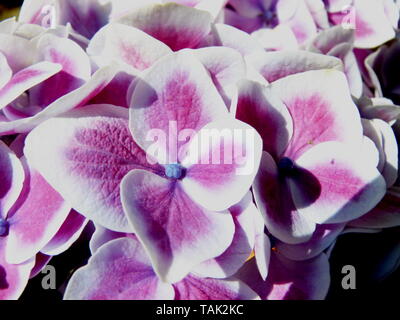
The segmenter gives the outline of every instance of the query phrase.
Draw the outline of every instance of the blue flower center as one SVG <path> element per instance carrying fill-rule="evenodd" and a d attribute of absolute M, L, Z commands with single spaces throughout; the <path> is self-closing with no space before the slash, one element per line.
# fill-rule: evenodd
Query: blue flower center
<path fill-rule="evenodd" d="M 165 166 L 165 175 L 169 178 L 178 180 L 183 179 L 186 173 L 186 169 L 184 167 L 177 163 L 173 164 L 169 164 Z"/>
<path fill-rule="evenodd" d="M 296 172 L 296 168 L 295 163 L 289 158 L 285 157 L 281 159 L 280 160 L 278 164 L 278 171 L 284 176 L 294 176 L 292 175 Z"/>
<path fill-rule="evenodd" d="M 0 237 L 4 237 L 8 235 L 9 229 L 9 227 L 10 225 L 8 221 L 0 218 Z"/>
<path fill-rule="evenodd" d="M 266 8 L 263 10 L 262 17 L 266 26 L 272 28 L 278 25 L 278 19 L 276 11 L 277 0 L 273 0 L 271 4 L 267 10 Z"/>

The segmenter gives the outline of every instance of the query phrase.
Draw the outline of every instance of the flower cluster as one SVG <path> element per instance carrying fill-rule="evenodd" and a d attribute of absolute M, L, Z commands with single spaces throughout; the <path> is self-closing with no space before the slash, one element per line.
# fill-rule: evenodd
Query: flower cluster
<path fill-rule="evenodd" d="M 400 225 L 400 188 L 397 183 L 400 104 L 400 43 L 396 35 L 399 18 L 399 3 L 393 0 L 81 0 L 24 0 L 19 17 L 1 21 L 0 27 L 0 299 L 18 299 L 31 277 L 36 276 L 54 256 L 63 253 L 83 234 L 94 228 L 89 245 L 92 255 L 87 264 L 74 272 L 65 290 L 65 299 L 324 299 L 330 286 L 329 256 L 339 235 L 350 232 L 370 232 Z"/>

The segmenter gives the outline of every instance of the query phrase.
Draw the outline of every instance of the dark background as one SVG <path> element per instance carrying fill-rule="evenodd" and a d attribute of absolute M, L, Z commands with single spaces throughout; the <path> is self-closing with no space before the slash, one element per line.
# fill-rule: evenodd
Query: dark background
<path fill-rule="evenodd" d="M 391 228 L 375 234 L 347 234 L 340 236 L 331 256 L 331 287 L 326 299 L 336 301 L 367 300 L 398 300 L 400 296 L 398 291 L 400 287 L 400 269 L 394 270 L 393 266 L 400 264 L 400 228 Z M 57 290 L 42 290 L 41 282 L 44 275 L 40 274 L 30 281 L 21 299 L 33 301 L 44 300 L 54 301 L 62 299 L 62 293 L 68 280 L 74 271 L 81 266 L 85 265 L 90 255 L 88 244 L 92 230 L 90 224 L 79 240 L 66 252 L 53 258 L 50 263 L 57 271 Z M 342 280 L 344 276 L 341 272 L 344 265 L 353 265 L 356 270 L 356 290 L 344 290 L 341 285 Z"/>
<path fill-rule="evenodd" d="M 12 8 L 20 6 L 23 2 L 23 0 L 1 0 L 0 3 L 1 6 L 9 8 Z"/>

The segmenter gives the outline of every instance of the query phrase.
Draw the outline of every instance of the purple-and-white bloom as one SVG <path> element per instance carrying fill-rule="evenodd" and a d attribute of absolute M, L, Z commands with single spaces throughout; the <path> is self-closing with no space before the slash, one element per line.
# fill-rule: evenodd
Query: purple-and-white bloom
<path fill-rule="evenodd" d="M 248 191 L 257 171 L 261 154 L 261 140 L 254 129 L 232 117 L 203 65 L 187 52 L 167 56 L 156 63 L 137 80 L 131 99 L 129 122 L 126 109 L 101 105 L 82 108 L 74 113 L 50 120 L 37 127 L 28 137 L 25 152 L 36 168 L 57 191 L 78 211 L 98 224 L 115 231 L 135 233 L 143 244 L 151 259 L 157 274 L 163 279 L 172 282 L 182 279 L 197 264 L 218 256 L 224 252 L 232 242 L 235 228 L 232 216 L 227 209 L 240 201 Z M 217 130 L 235 130 L 251 133 L 249 143 L 229 137 L 219 136 L 208 145 L 195 142 L 205 133 Z M 154 132 L 166 133 L 166 140 L 160 139 L 156 145 L 157 153 L 150 152 L 155 142 L 148 137 Z M 214 163 L 215 156 L 224 154 L 231 149 L 231 159 Z M 241 167 L 250 170 L 244 174 L 237 174 Z M 177 135 L 170 131 L 171 124 L 175 127 Z M 174 142 L 163 145 L 162 141 Z M 210 160 L 205 164 L 200 159 Z"/>
<path fill-rule="evenodd" d="M 7 147 L 4 143 L 0 141 L 0 175 L 1 179 L 0 206 L 0 272 L 0 299 L 15 299 L 19 297 L 26 285 L 35 262 L 35 256 L 42 250 L 57 254 L 65 250 L 75 240 L 74 235 L 79 231 L 70 226 L 60 229 L 68 220 L 74 218 L 69 215 L 71 209 L 61 196 L 48 184 L 38 172 L 30 168 L 24 160 L 20 161 L 12 150 Z M 80 226 L 85 223 L 81 216 L 74 220 L 80 222 Z"/>
<path fill-rule="evenodd" d="M 268 41 L 274 43 L 279 35 L 284 37 L 283 39 L 292 43 L 292 49 L 297 43 L 302 44 L 316 35 L 318 30 L 329 27 L 327 12 L 324 9 L 324 3 L 320 0 L 250 0 L 246 1 L 240 0 L 230 0 L 225 11 L 225 23 L 236 27 L 250 33 L 256 31 L 258 39 L 268 39 L 264 42 L 267 49 L 269 45 Z M 284 41 L 281 40 L 279 44 L 285 46 Z M 270 47 L 270 49 L 279 49 L 279 47 Z"/>
<path fill-rule="evenodd" d="M 108 242 L 100 247 L 90 259 L 88 264 L 75 272 L 67 287 L 64 299 L 97 300 L 175 300 L 244 300 L 259 299 L 256 293 L 240 280 L 233 279 L 225 280 L 201 277 L 194 274 L 189 274 L 182 281 L 172 284 L 162 282 L 152 268 L 151 262 L 139 241 L 134 236 L 116 239 Z"/>
<path fill-rule="evenodd" d="M 82 105 L 89 101 L 105 88 L 114 76 L 116 72 L 114 66 L 106 66 L 98 70 L 92 75 L 90 61 L 84 50 L 72 40 L 45 33 L 29 41 L 16 35 L 0 34 L 0 39 L 4 40 L 0 46 L 0 59 L 3 70 L 0 93 L 0 135 L 28 132 L 45 120 Z M 22 48 L 32 51 L 29 56 L 21 52 Z"/>
<path fill-rule="evenodd" d="M 327 8 L 330 21 L 336 25 L 343 25 L 347 27 L 355 29 L 355 48 L 375 48 L 394 38 L 395 36 L 395 29 L 397 29 L 399 20 L 399 10 L 393 0 L 326 0 Z"/>
<path fill-rule="evenodd" d="M 111 13 L 111 5 L 107 1 L 95 0 L 84 0 L 80 1 L 68 0 L 25 0 L 22 6 L 18 21 L 22 23 L 38 25 L 47 28 L 54 28 L 60 25 L 66 26 L 70 25 L 75 32 L 90 40 L 94 34 L 102 27 L 107 24 Z"/>
<path fill-rule="evenodd" d="M 264 154 L 254 187 L 255 197 L 258 207 L 264 215 L 267 228 L 272 235 L 285 243 L 296 244 L 310 240 L 318 224 L 340 223 L 352 220 L 364 214 L 374 207 L 383 198 L 386 188 L 385 181 L 372 162 L 364 161 L 362 155 L 370 156 L 363 146 L 363 132 L 358 111 L 350 96 L 346 79 L 343 73 L 332 70 L 316 70 L 288 76 L 274 82 L 268 88 L 254 82 L 244 82 L 239 92 L 239 99 L 236 117 L 250 124 L 258 130 L 264 141 Z"/>

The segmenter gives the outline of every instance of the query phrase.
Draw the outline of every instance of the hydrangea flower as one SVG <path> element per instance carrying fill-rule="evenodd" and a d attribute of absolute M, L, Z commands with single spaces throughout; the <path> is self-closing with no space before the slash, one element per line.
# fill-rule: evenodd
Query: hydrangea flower
<path fill-rule="evenodd" d="M 274 82 L 268 87 L 249 82 L 244 83 L 239 92 L 239 100 L 236 116 L 256 128 L 260 133 L 264 141 L 264 151 L 262 163 L 254 187 L 256 202 L 265 217 L 268 230 L 277 238 L 287 243 L 294 244 L 304 242 L 310 239 L 316 228 L 316 224 L 339 223 L 352 220 L 364 214 L 374 207 L 383 198 L 386 188 L 385 181 L 373 164 L 358 157 L 363 153 L 363 135 L 360 116 L 350 96 L 346 80 L 343 74 L 337 71 L 317 70 L 288 76 Z M 334 86 L 335 92 L 330 90 Z"/>
<path fill-rule="evenodd" d="M 247 300 L 258 299 L 257 294 L 242 282 L 234 279 L 224 280 L 200 277 L 194 274 L 189 275 L 179 282 L 173 284 L 163 283 L 154 272 L 150 261 L 138 240 L 134 237 L 126 237 L 110 241 L 99 248 L 89 261 L 88 265 L 75 272 L 67 287 L 64 299 L 105 300 L 186 300 L 235 300 L 242 299 Z"/>
<path fill-rule="evenodd" d="M 163 279 L 171 281 L 184 277 L 193 266 L 223 253 L 231 243 L 235 230 L 232 216 L 225 210 L 240 201 L 250 187 L 256 174 L 261 154 L 261 140 L 252 128 L 230 117 L 227 108 L 203 65 L 187 52 L 168 56 L 154 64 L 136 84 L 132 96 L 129 123 L 124 109 L 108 106 L 94 106 L 62 118 L 55 118 L 39 126 L 28 135 L 26 153 L 35 166 L 58 192 L 81 213 L 101 225 L 115 231 L 135 233 L 144 245 L 154 265 L 156 273 Z M 222 129 L 251 131 L 251 145 L 231 138 L 221 144 L 221 135 L 207 147 L 193 142 L 187 145 L 189 154 L 200 146 L 197 156 L 214 158 L 216 154 L 223 154 L 226 148 L 241 149 L 241 164 L 236 153 L 229 163 L 201 164 L 198 160 L 181 152 L 189 130 L 201 136 L 203 132 Z M 167 134 L 165 142 L 175 139 L 175 150 L 170 143 L 166 145 L 157 145 L 157 155 L 150 151 L 154 142 L 148 139 L 148 134 L 155 130 Z M 240 167 L 250 166 L 250 172 L 241 175 L 236 172 Z M 220 193 L 228 190 L 226 196 L 220 198 Z M 171 124 L 175 126 L 176 133 L 171 132 Z M 49 161 L 57 165 L 48 167 Z"/>
<path fill-rule="evenodd" d="M 399 18 L 399 12 L 393 0 L 327 0 L 327 7 L 330 19 L 335 25 L 343 24 L 355 29 L 355 48 L 374 48 L 381 45 L 395 37 L 395 30 L 398 26 Z"/>
<path fill-rule="evenodd" d="M 35 38 L 30 40 L 11 34 L 0 34 L 0 38 L 4 39 L 0 48 L 0 58 L 3 70 L 0 94 L 0 135 L 28 132 L 44 120 L 67 111 L 84 104 L 99 93 L 113 78 L 115 71 L 111 65 L 98 70 L 92 76 L 89 58 L 81 47 L 70 39 L 59 37 L 55 35 L 44 33 Z M 28 58 L 21 50 L 31 50 L 31 54 Z"/>
<path fill-rule="evenodd" d="M 226 23 L 250 33 L 255 31 L 272 33 L 267 29 L 273 29 L 281 35 L 286 35 L 285 40 L 301 44 L 315 36 L 319 28 L 325 28 L 329 26 L 327 14 L 324 8 L 323 2 L 319 0 L 251 0 L 247 1 L 235 0 L 229 0 L 227 8 L 225 12 L 225 17 Z M 267 39 L 272 39 L 270 35 Z"/>
<path fill-rule="evenodd" d="M 36 255 L 41 251 L 51 255 L 60 253 L 66 250 L 76 238 L 86 221 L 83 217 L 74 213 L 70 214 L 71 208 L 55 190 L 50 187 L 40 174 L 28 167 L 24 159 L 22 164 L 13 151 L 0 141 L 0 174 L 2 181 L 0 202 L 1 206 L 0 229 L 0 284 L 0 299 L 17 299 L 22 292 L 28 280 L 35 263 Z"/>
<path fill-rule="evenodd" d="M 397 70 L 399 1 L 386 0 L 83 0 L 25 0 L 19 17 L 0 21 L 0 299 L 17 299 L 31 278 L 37 276 L 53 257 L 64 252 L 79 238 L 76 246 L 89 246 L 91 255 L 88 263 L 76 270 L 66 287 L 64 299 L 324 299 L 329 291 L 331 256 L 338 238 L 347 233 L 379 233 L 383 228 L 399 227 L 398 139 L 400 135 Z M 393 270 L 398 251 L 394 250 L 382 267 L 384 271 Z"/>

